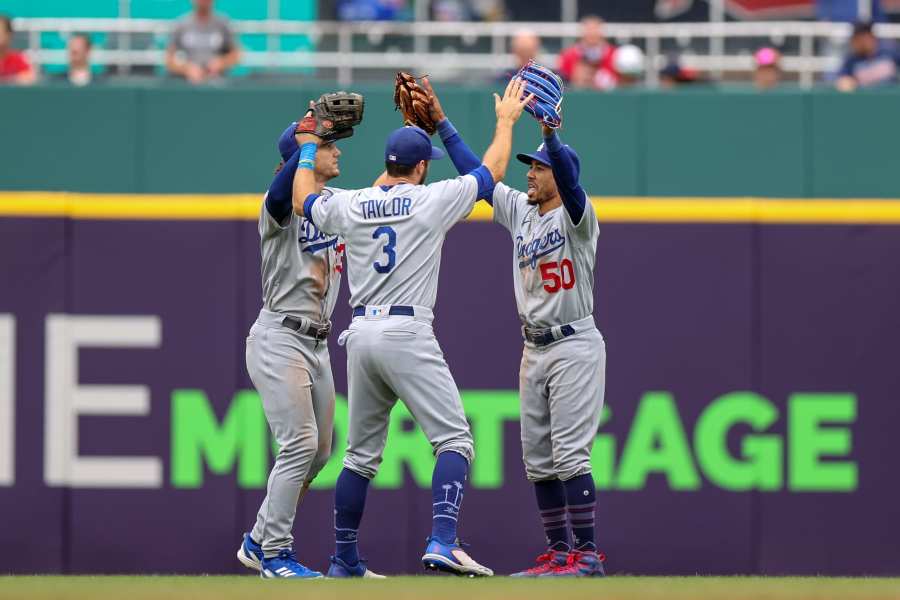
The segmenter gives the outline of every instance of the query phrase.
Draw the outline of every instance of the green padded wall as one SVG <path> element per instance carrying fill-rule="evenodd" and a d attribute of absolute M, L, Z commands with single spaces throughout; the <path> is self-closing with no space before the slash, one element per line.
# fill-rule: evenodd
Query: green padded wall
<path fill-rule="evenodd" d="M 900 197 L 900 120 L 898 91 L 845 95 L 827 91 L 763 94 L 709 90 L 681 93 L 569 94 L 565 100 L 563 137 L 581 156 L 583 186 L 594 195 L 826 197 Z M 0 129 L 5 143 L 0 145 L 0 189 L 112 192 L 207 193 L 251 192 L 265 190 L 278 159 L 274 142 L 285 126 L 302 112 L 306 100 L 334 87 L 320 82 L 300 89 L 281 87 L 192 88 L 185 85 L 132 88 L 123 87 L 0 89 Z M 341 186 L 357 187 L 369 184 L 382 171 L 384 138 L 399 122 L 389 86 L 356 86 L 367 98 L 365 121 L 354 137 L 340 142 L 343 150 Z M 483 154 L 495 128 L 491 88 L 461 88 L 436 84 L 448 114 L 477 154 Z M 538 126 L 527 116 L 517 125 L 514 152 L 532 151 L 540 141 Z M 513 160 L 506 181 L 522 186 L 526 168 Z M 455 174 L 449 160 L 434 163 L 432 179 Z"/>

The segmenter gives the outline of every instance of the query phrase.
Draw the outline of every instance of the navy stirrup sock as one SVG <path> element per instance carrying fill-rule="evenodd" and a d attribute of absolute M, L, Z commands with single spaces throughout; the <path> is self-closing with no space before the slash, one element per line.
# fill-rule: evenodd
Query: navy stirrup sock
<path fill-rule="evenodd" d="M 571 546 L 566 519 L 566 490 L 563 483 L 558 479 L 533 482 L 541 518 L 545 533 L 548 548 L 563 549 L 562 544 L 567 549 Z"/>
<path fill-rule="evenodd" d="M 335 556 L 351 566 L 359 563 L 358 544 L 358 530 L 364 510 L 369 480 L 362 476 L 344 467 L 338 478 L 335 489 L 335 498 L 334 521 L 336 548 Z"/>
<path fill-rule="evenodd" d="M 432 536 L 445 544 L 451 545 L 455 543 L 457 538 L 457 528 L 460 506 L 463 498 L 464 488 L 469 466 L 466 458 L 457 452 L 453 451 L 444 451 L 438 455 L 432 478 L 433 508 Z"/>
<path fill-rule="evenodd" d="M 572 530 L 575 549 L 596 550 L 594 525 L 595 519 L 596 493 L 593 479 L 591 474 L 587 473 L 564 482 L 567 501 L 567 509 Z"/>

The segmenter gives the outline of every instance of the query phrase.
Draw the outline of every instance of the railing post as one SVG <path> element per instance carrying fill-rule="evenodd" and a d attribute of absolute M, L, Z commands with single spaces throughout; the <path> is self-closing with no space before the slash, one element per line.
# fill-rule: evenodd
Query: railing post
<path fill-rule="evenodd" d="M 656 35 L 648 35 L 646 39 L 645 76 L 645 86 L 652 88 L 656 88 L 659 84 L 659 73 L 657 63 L 660 52 L 660 38 Z"/>
<path fill-rule="evenodd" d="M 710 21 L 711 25 L 709 47 L 711 56 L 723 57 L 725 50 L 725 41 L 722 32 L 721 24 L 725 21 L 725 4 L 724 0 L 709 0 Z M 716 80 L 720 80 L 722 76 L 722 69 L 717 67 L 713 72 L 713 76 Z"/>
<path fill-rule="evenodd" d="M 340 65 L 338 68 L 337 78 L 340 86 L 348 86 L 352 84 L 352 59 L 351 55 L 352 47 L 352 31 L 349 24 L 343 24 L 339 27 L 338 34 L 338 51 L 340 55 Z"/>
<path fill-rule="evenodd" d="M 808 33 L 800 36 L 800 55 L 803 60 L 803 67 L 800 72 L 800 87 L 807 89 L 813 86 L 815 79 L 815 71 L 812 62 L 814 50 L 814 36 Z"/>
<path fill-rule="evenodd" d="M 266 47 L 268 54 L 268 62 L 269 68 L 277 68 L 276 53 L 280 53 L 281 49 L 281 36 L 271 31 L 267 34 L 266 41 Z M 280 20 L 280 0 L 268 0 L 267 5 L 267 25 L 271 26 L 272 22 Z"/>

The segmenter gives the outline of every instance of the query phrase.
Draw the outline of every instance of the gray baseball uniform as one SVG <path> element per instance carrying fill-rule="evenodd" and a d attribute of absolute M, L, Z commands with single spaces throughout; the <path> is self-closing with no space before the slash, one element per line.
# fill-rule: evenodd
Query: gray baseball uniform
<path fill-rule="evenodd" d="M 346 240 L 347 273 L 352 305 L 360 312 L 338 341 L 348 348 L 349 412 L 348 446 L 344 466 L 370 479 L 377 473 L 386 439 L 390 411 L 399 396 L 429 439 L 435 454 L 452 449 L 472 461 L 473 442 L 457 388 L 432 329 L 433 312 L 442 247 L 447 231 L 470 212 L 476 200 L 478 183 L 474 176 L 468 175 L 427 185 L 398 184 L 345 192 L 316 200 L 308 213 L 321 230 L 339 235 Z M 413 315 L 390 314 L 392 307 L 412 307 Z"/>
<path fill-rule="evenodd" d="M 251 537 L 262 545 L 266 557 L 277 555 L 279 550 L 293 546 L 292 528 L 300 491 L 305 482 L 311 481 L 327 462 L 331 448 L 335 394 L 327 343 L 283 325 L 284 317 L 291 317 L 302 323 L 327 323 L 331 315 L 340 286 L 342 245 L 337 237 L 324 234 L 308 220 L 291 212 L 283 223 L 276 222 L 262 203 L 258 227 L 261 240 L 263 307 L 247 338 L 246 358 L 249 375 L 260 395 L 267 419 L 280 449 L 269 477 L 266 496 L 259 511 Z M 331 195 L 335 190 L 326 187 L 322 195 Z"/>
<path fill-rule="evenodd" d="M 515 293 L 519 315 L 524 327 L 541 330 L 554 341 L 546 345 L 537 345 L 526 339 L 520 370 L 521 429 L 526 476 L 533 481 L 558 478 L 564 481 L 591 471 L 590 456 L 602 409 L 605 384 L 605 343 L 593 320 L 593 275 L 599 226 L 589 202 L 579 223 L 575 225 L 566 209 L 561 206 L 540 215 L 537 206 L 530 205 L 526 194 L 499 183 L 493 194 L 494 220 L 510 231 L 513 241 L 513 266 Z"/>

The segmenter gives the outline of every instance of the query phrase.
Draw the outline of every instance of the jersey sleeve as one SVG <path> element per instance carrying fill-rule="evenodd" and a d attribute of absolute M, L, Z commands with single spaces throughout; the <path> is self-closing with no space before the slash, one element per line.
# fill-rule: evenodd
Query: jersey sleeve
<path fill-rule="evenodd" d="M 351 192 L 346 191 L 336 192 L 326 187 L 320 195 L 312 195 L 304 201 L 304 215 L 317 227 L 324 233 L 332 235 L 343 235 L 347 222 L 348 211 L 352 195 Z"/>
<path fill-rule="evenodd" d="M 262 204 L 259 222 L 259 232 L 262 239 L 266 239 L 275 237 L 291 229 L 294 219 L 299 219 L 301 218 L 292 211 L 283 219 L 280 222 L 273 217 L 266 205 L 266 201 L 268 198 L 268 191 Z"/>
<path fill-rule="evenodd" d="M 585 194 L 585 204 L 584 211 L 578 224 L 574 223 L 568 210 L 566 210 L 564 206 L 562 211 L 564 215 L 562 219 L 565 225 L 566 230 L 577 237 L 586 238 L 592 237 L 598 231 L 598 224 L 597 217 L 590 199 L 582 189 L 580 193 Z"/>
<path fill-rule="evenodd" d="M 527 205 L 527 195 L 502 183 L 498 183 L 494 188 L 493 199 L 493 220 L 497 223 L 503 226 L 512 233 L 514 231 L 516 222 L 521 212 L 521 205 L 524 201 Z"/>
<path fill-rule="evenodd" d="M 456 178 L 437 182 L 428 186 L 434 196 L 431 204 L 438 213 L 445 230 L 449 230 L 452 226 L 467 216 L 472 210 L 477 199 L 479 185 L 478 180 L 474 175 L 468 174 Z"/>

